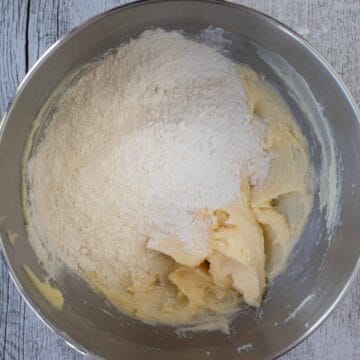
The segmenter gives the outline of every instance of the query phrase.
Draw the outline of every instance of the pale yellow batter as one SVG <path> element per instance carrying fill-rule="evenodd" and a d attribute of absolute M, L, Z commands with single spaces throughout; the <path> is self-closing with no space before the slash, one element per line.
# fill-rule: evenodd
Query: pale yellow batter
<path fill-rule="evenodd" d="M 129 285 L 126 291 L 109 288 L 98 272 L 88 272 L 84 274 L 89 283 L 119 308 L 149 322 L 160 322 L 169 324 L 204 323 L 204 319 L 210 314 L 214 314 L 204 326 L 205 328 L 214 321 L 233 312 L 242 300 L 253 306 L 260 306 L 266 284 L 285 268 L 289 254 L 304 225 L 312 205 L 311 179 L 312 175 L 307 145 L 286 104 L 272 87 L 249 68 L 242 67 L 240 72 L 249 100 L 249 105 L 255 121 L 259 118 L 266 119 L 268 123 L 265 148 L 273 154 L 269 177 L 260 187 L 252 187 L 244 177 L 241 182 L 241 195 L 239 203 L 222 209 L 217 209 L 206 216 L 213 216 L 216 220 L 211 230 L 210 247 L 207 254 L 201 259 L 194 257 L 183 251 L 179 245 L 170 243 L 158 250 L 174 259 L 163 268 L 164 272 L 153 274 Z"/>
<path fill-rule="evenodd" d="M 24 271 L 27 275 L 31 282 L 39 292 L 42 296 L 42 297 L 46 299 L 48 303 L 56 309 L 61 310 L 63 306 L 64 302 L 64 298 L 62 292 L 58 289 L 50 285 L 49 281 L 47 279 L 44 281 L 40 281 L 36 275 L 30 270 L 28 266 L 23 266 Z"/>
<path fill-rule="evenodd" d="M 225 329 L 230 317 L 242 301 L 254 307 L 260 306 L 265 288 L 277 274 L 285 269 L 288 256 L 301 232 L 312 207 L 312 171 L 306 142 L 285 102 L 273 88 L 249 68 L 240 67 L 210 47 L 188 40 L 178 32 L 167 32 L 160 29 L 146 32 L 138 39 L 120 48 L 95 65 L 88 67 L 58 101 L 49 126 L 45 130 L 43 140 L 29 161 L 32 136 L 24 156 L 26 167 L 23 188 L 24 209 L 30 242 L 49 275 L 55 278 L 60 275 L 64 265 L 80 275 L 97 291 L 105 296 L 120 310 L 148 322 L 192 326 L 196 328 Z M 221 131 L 235 129 L 228 124 L 249 124 L 259 131 L 232 131 L 244 137 L 228 148 L 228 136 L 210 149 L 214 153 L 221 153 L 221 158 L 209 171 L 201 168 L 212 156 L 199 157 L 200 151 L 193 157 L 193 147 L 210 148 L 198 137 L 189 149 L 186 141 L 172 143 L 185 120 L 193 125 L 195 118 L 203 122 L 212 116 L 212 122 L 218 125 L 221 119 L 233 119 L 222 123 L 211 132 L 211 139 L 221 138 Z M 251 157 L 258 173 L 264 173 L 263 181 L 255 182 L 243 162 L 235 164 L 236 169 L 242 168 L 242 174 L 223 171 L 224 164 L 234 163 L 229 154 L 246 154 L 252 145 Z M 61 293 L 36 279 L 27 271 L 30 278 L 43 296 L 60 308 L 63 301 Z M 161 129 L 154 130 L 154 123 L 173 129 L 172 119 L 177 129 L 169 145 L 156 154 L 165 138 L 156 136 Z M 174 178 L 184 180 L 201 175 L 206 180 L 217 179 L 218 174 L 222 175 L 214 185 L 202 186 L 206 181 L 201 180 L 198 187 L 187 186 L 180 188 L 187 181 L 169 182 Z M 126 142 L 142 121 L 150 135 L 135 142 Z M 189 216 L 191 222 L 201 223 L 203 231 L 182 239 Z M 224 195 L 230 187 L 236 196 L 226 197 L 226 201 L 207 202 L 213 193 Z M 207 189 L 206 202 L 188 208 L 202 189 Z M 197 131 L 185 132 L 185 138 L 191 140 L 194 133 L 204 133 L 210 129 L 206 124 Z M 189 172 L 179 171 L 172 173 L 184 161 Z M 158 237 L 154 235 L 159 228 L 166 230 Z M 180 160 L 176 157 L 181 149 L 186 149 Z M 170 194 L 175 195 L 167 202 L 162 200 Z M 158 184 L 158 180 L 165 177 L 169 180 Z M 41 121 L 35 121 L 33 133 Z M 164 184 L 166 190 L 155 191 Z M 189 250 L 189 243 L 197 246 Z M 176 168 L 170 162 L 178 161 Z M 149 174 L 158 174 L 154 180 Z M 164 162 L 163 155 L 171 160 Z M 146 139 L 158 139 L 153 143 Z M 179 221 L 185 213 L 185 221 Z M 137 176 L 137 165 L 141 170 Z"/>

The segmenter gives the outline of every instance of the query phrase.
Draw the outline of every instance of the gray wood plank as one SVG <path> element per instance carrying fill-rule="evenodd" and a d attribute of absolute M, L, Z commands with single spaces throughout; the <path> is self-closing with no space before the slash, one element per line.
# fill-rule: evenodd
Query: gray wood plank
<path fill-rule="evenodd" d="M 42 53 L 58 38 L 95 14 L 126 2 L 121 0 L 50 0 L 5 1 L 0 4 L 0 52 L 4 61 L 0 63 L 0 114 L 6 109 L 8 102 L 18 83 L 24 75 L 27 65 L 31 66 Z M 306 0 L 302 1 L 282 0 L 244 0 L 235 2 L 251 6 L 276 18 L 299 32 L 320 50 L 343 78 L 359 104 L 360 100 L 360 90 L 357 86 L 360 79 L 360 28 L 358 20 L 360 13 L 360 2 L 352 0 Z M 82 359 L 83 357 L 70 348 L 55 334 L 44 325 L 23 302 L 9 279 L 5 266 L 0 259 L 0 359 Z M 360 336 L 360 292 L 360 275 L 347 296 L 321 328 L 307 340 L 282 358 L 290 360 L 301 359 L 360 359 L 360 347 L 358 343 Z M 28 43 L 28 54 L 25 50 Z"/>
<path fill-rule="evenodd" d="M 0 65 L 0 115 L 6 110 L 11 99 L 19 83 L 26 73 L 26 33 L 28 5 L 26 1 L 4 1 L 0 3 L 0 54 L 2 54 Z M 25 304 L 12 283 L 10 279 L 4 262 L 0 253 L 0 359 L 4 358 L 9 359 L 23 359 L 22 347 L 23 339 Z"/>
<path fill-rule="evenodd" d="M 29 33 L 30 45 L 29 52 L 30 64 L 33 64 L 44 52 L 52 44 L 59 38 L 77 26 L 95 15 L 112 8 L 130 2 L 125 0 L 107 0 L 99 1 L 77 0 L 69 0 L 65 1 L 57 0 L 49 1 L 43 0 L 39 0 L 31 3 L 30 19 L 29 26 Z"/>
<path fill-rule="evenodd" d="M 0 51 L 1 55 L 0 70 L 0 111 L 1 115 L 5 111 L 12 96 L 16 90 L 17 86 L 24 76 L 26 72 L 26 37 L 27 15 L 28 10 L 26 1 L 16 0 L 12 1 L 4 1 L 0 2 Z"/>

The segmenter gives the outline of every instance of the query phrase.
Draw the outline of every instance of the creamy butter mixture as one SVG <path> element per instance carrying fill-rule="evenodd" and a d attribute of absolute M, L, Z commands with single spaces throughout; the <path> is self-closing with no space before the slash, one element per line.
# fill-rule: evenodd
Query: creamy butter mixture
<path fill-rule="evenodd" d="M 202 322 L 208 317 L 226 318 L 243 301 L 253 306 L 259 306 L 267 283 L 285 268 L 289 254 L 304 225 L 312 205 L 311 179 L 312 174 L 306 142 L 286 104 L 272 87 L 248 67 L 239 66 L 211 47 L 188 39 L 177 32 L 165 32 L 159 29 L 146 32 L 82 72 L 55 103 L 52 118 L 36 151 L 27 164 L 26 173 L 30 191 L 25 191 L 24 205 L 30 241 L 48 272 L 56 278 L 62 263 L 77 272 L 94 288 L 121 310 L 145 321 L 175 325 Z"/>
<path fill-rule="evenodd" d="M 28 266 L 23 267 L 25 273 L 26 273 L 31 282 L 39 292 L 48 302 L 51 305 L 57 310 L 61 310 L 64 303 L 64 298 L 62 292 L 58 289 L 52 286 L 51 285 L 48 280 L 43 281 L 39 280 L 37 276 L 30 270 Z"/>

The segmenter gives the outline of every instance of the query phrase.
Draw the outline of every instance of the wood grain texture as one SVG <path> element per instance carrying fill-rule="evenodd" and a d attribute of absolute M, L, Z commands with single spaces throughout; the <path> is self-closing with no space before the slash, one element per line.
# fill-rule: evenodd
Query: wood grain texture
<path fill-rule="evenodd" d="M 129 1 L 117 0 L 1 0 L 0 5 L 0 115 L 5 111 L 16 88 L 28 69 L 36 60 L 52 43 L 89 17 Z M 305 0 L 301 1 L 285 0 L 242 0 L 237 2 L 257 9 L 274 17 L 297 31 L 312 43 L 327 59 L 344 80 L 359 104 L 360 102 L 360 29 L 360 0 Z M 33 313 L 21 298 L 10 279 L 3 259 L 0 253 L 0 359 L 33 360 L 83 359 L 83 357 L 66 345 L 64 341 L 45 326 Z M 296 348 L 281 358 L 285 360 L 336 359 L 360 359 L 360 276 L 358 276 L 347 295 L 325 323 L 311 336 Z"/>
<path fill-rule="evenodd" d="M 20 0 L 18 1 L 4 1 L 0 3 L 0 52 L 1 56 L 0 65 L 0 113 L 2 114 L 7 108 L 12 95 L 15 91 L 19 83 L 26 73 L 26 33 L 28 4 Z M 9 276 L 1 254 L 0 255 L 0 359 L 23 359 L 22 352 L 23 346 L 25 304 L 13 285 Z"/>

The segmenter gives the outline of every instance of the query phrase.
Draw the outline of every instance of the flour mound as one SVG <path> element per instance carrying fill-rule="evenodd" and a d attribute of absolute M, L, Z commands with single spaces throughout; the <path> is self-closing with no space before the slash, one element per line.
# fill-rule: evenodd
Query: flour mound
<path fill-rule="evenodd" d="M 55 112 L 36 153 L 29 163 L 31 212 L 38 231 L 46 240 L 50 251 L 75 270 L 100 272 L 109 284 L 126 286 L 130 279 L 151 272 L 162 272 L 170 266 L 170 259 L 146 248 L 148 242 L 155 244 L 166 239 L 177 239 L 188 252 L 202 252 L 207 246 L 210 220 L 198 215 L 238 201 L 241 175 L 248 177 L 252 185 L 260 184 L 267 178 L 271 157 L 263 149 L 266 127 L 265 122 L 252 117 L 237 65 L 209 46 L 189 40 L 178 32 L 145 31 L 140 37 L 125 44 L 85 71 L 57 102 Z"/>

